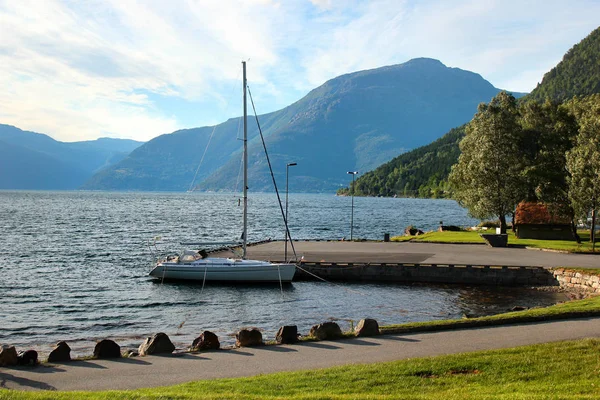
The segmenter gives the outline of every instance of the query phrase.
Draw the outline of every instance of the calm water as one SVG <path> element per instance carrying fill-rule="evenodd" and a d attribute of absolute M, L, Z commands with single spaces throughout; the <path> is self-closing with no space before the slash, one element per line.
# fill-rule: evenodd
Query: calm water
<path fill-rule="evenodd" d="M 137 347 L 145 336 L 161 331 L 167 333 L 179 348 L 185 348 L 203 330 L 215 331 L 226 345 L 234 342 L 232 335 L 241 327 L 254 326 L 263 329 L 266 338 L 272 338 L 280 325 L 295 323 L 304 334 L 313 324 L 336 319 L 345 328 L 362 318 L 372 317 L 384 324 L 460 317 L 464 314 L 490 314 L 504 311 L 516 305 L 534 306 L 551 304 L 564 299 L 560 295 L 529 290 L 390 284 L 351 284 L 337 285 L 313 282 L 296 282 L 280 291 L 278 286 L 233 286 L 209 284 L 202 290 L 200 285 L 160 284 L 148 278 L 152 262 L 147 244 L 153 238 L 160 236 L 163 250 L 176 250 L 180 240 L 233 240 L 241 234 L 241 209 L 238 205 L 239 196 L 231 194 L 198 194 L 66 192 L 22 192 L 0 191 L 0 222 L 2 230 L 0 251 L 0 342 L 22 347 L 33 347 L 45 353 L 59 340 L 67 340 L 77 355 L 90 354 L 96 339 L 113 338 L 123 347 Z M 435 229 L 442 219 L 446 225 L 476 225 L 454 201 L 380 198 L 355 198 L 354 237 L 381 239 L 385 233 L 399 234 L 410 224 L 425 230 Z M 293 237 L 303 239 L 337 239 L 350 236 L 350 198 L 323 195 L 291 194 L 289 199 L 290 227 Z M 284 234 L 275 194 L 253 194 L 250 200 L 250 240 L 282 239 Z"/>

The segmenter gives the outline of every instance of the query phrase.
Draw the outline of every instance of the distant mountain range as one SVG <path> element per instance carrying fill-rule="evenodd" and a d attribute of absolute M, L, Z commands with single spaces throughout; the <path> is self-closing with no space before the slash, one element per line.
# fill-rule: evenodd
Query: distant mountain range
<path fill-rule="evenodd" d="M 459 143 L 464 135 L 464 125 L 451 130 L 437 141 L 401 155 L 358 178 L 356 182 L 356 195 L 385 196 L 401 195 L 423 197 L 438 196 L 443 195 L 442 191 L 447 187 L 447 178 L 452 165 L 456 163 L 460 154 Z M 541 83 L 528 95 L 522 98 L 521 101 L 531 100 L 542 101 L 549 99 L 555 101 L 562 101 L 578 95 L 588 95 L 600 92 L 600 27 L 568 51 L 561 62 L 545 75 Z M 340 193 L 346 193 L 347 188 L 341 188 Z"/>
<path fill-rule="evenodd" d="M 0 189 L 27 189 L 56 190 L 77 189 L 99 170 L 120 161 L 134 149 L 143 143 L 131 140 L 103 138 L 91 141 L 71 142 L 63 142 L 57 141 L 46 135 L 22 130 L 13 126 L 0 124 Z"/>
<path fill-rule="evenodd" d="M 349 180 L 346 173 L 350 170 L 367 171 L 406 151 L 433 141 L 451 128 L 462 124 L 471 119 L 479 103 L 490 99 L 500 91 L 476 73 L 444 66 L 439 60 L 420 58 L 397 65 L 343 75 L 325 83 L 297 102 L 279 111 L 259 116 L 260 121 L 277 179 L 283 185 L 286 162 L 297 162 L 290 185 L 292 191 L 334 191 Z M 194 187 L 204 190 L 233 190 L 238 182 L 241 144 L 236 140 L 241 118 L 234 118 L 216 126 L 182 130 L 158 137 L 139 147 L 123 160 L 99 172 L 84 185 L 84 189 L 127 190 L 163 190 L 182 191 Z M 249 121 L 250 189 L 254 191 L 271 191 L 272 186 L 256 125 L 252 116 Z M 198 165 L 211 135 L 211 143 L 199 171 Z"/>

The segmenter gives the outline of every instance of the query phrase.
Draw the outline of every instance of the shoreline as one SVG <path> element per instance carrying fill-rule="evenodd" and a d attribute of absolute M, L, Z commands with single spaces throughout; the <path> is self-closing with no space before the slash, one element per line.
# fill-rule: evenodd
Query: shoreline
<path fill-rule="evenodd" d="M 448 261 L 449 259 L 467 256 L 471 261 L 480 257 L 485 257 L 487 261 L 493 262 L 519 251 L 515 249 L 494 249 L 478 245 L 473 246 L 463 245 L 440 245 L 419 243 L 415 246 L 411 246 L 406 243 L 376 242 L 314 242 L 302 242 L 298 244 L 298 251 L 304 252 L 307 260 L 322 259 L 341 262 L 351 260 L 375 260 L 380 261 L 410 259 L 409 261 L 419 260 L 423 262 L 428 261 Z M 72 341 L 74 353 L 81 356 L 86 357 L 95 344 L 94 340 L 109 338 L 122 343 L 123 349 L 136 348 L 148 336 L 157 331 L 149 331 L 142 334 L 110 336 L 110 330 L 95 337 L 91 334 L 83 339 Z M 270 254 L 271 257 L 278 257 L 278 252 L 283 251 L 283 242 L 263 242 L 249 247 L 250 256 Z M 179 349 L 183 350 L 190 345 L 195 335 L 201 333 L 181 333 L 188 339 L 177 340 L 179 330 L 175 333 L 166 331 L 173 338 Z M 230 338 L 236 333 L 219 331 L 219 336 L 224 338 L 223 343 L 234 342 Z M 40 340 L 35 341 L 41 348 L 52 349 L 54 343 L 39 344 Z M 568 284 L 575 286 L 570 281 L 581 281 L 581 277 L 572 276 Z M 577 255 L 561 255 L 578 260 L 582 259 Z M 576 292 L 575 288 L 571 286 L 570 290 L 564 290 L 567 294 Z M 472 285 L 474 282 L 453 282 L 457 285 L 464 284 Z M 269 329 L 274 332 L 278 327 L 277 321 Z M 573 299 L 581 298 L 580 294 L 570 294 Z M 250 325 L 241 324 L 233 329 L 240 329 Z M 515 257 L 522 261 L 522 251 Z M 541 252 L 529 252 L 529 255 L 536 256 Z M 547 288 L 539 291 L 552 291 Z M 432 282 L 437 285 L 444 282 Z M 501 269 L 493 272 L 502 273 Z M 557 288 L 556 293 L 562 293 Z M 5 340 L 5 344 L 12 344 Z M 324 319 L 315 323 L 324 322 Z M 47 353 L 42 350 L 41 354 Z"/>
<path fill-rule="evenodd" d="M 412 321 L 395 324 L 384 325 L 380 326 L 381 331 L 389 334 L 398 333 L 412 333 L 438 331 L 467 328 L 470 323 L 477 327 L 503 325 L 516 322 L 500 323 L 477 322 L 487 318 L 511 314 L 510 309 L 502 312 L 475 316 L 471 315 L 467 316 L 463 315 L 463 319 L 439 319 Z M 109 336 L 73 340 L 66 340 L 71 348 L 73 360 L 87 360 L 92 357 L 95 344 L 102 339 L 112 339 L 120 345 L 122 354 L 130 353 L 130 351 L 137 352 L 139 346 L 145 339 L 147 335 L 137 335 L 125 338 L 121 336 Z M 555 286 L 540 286 L 529 289 L 542 292 L 564 293 L 567 299 L 548 306 L 531 308 L 542 310 L 546 308 L 574 301 L 588 298 L 594 295 L 577 289 Z M 176 334 L 168 334 L 175 347 L 174 354 L 194 354 L 199 353 L 190 350 L 192 340 L 183 341 L 177 340 L 177 336 L 186 336 L 190 338 L 199 334 Z M 54 344 L 47 343 L 28 346 L 19 346 L 19 350 L 33 349 L 37 351 L 40 357 L 40 361 L 45 361 L 50 351 L 54 348 Z M 236 350 L 234 332 L 218 337 L 222 345 L 221 350 Z M 351 321 L 340 319 L 330 319 L 340 325 L 340 326 L 347 337 L 342 339 L 352 338 L 352 329 L 358 321 Z M 592 312 L 592 313 L 568 315 L 564 317 L 557 317 L 556 320 L 564 320 L 600 316 L 600 312 Z M 541 322 L 554 319 L 555 318 L 538 318 L 524 319 L 523 322 Z M 313 341 L 307 332 L 299 332 L 302 341 Z M 275 337 L 264 337 L 265 345 L 274 345 Z M 429 326 L 422 327 L 414 326 L 420 324 Z M 259 329 L 262 333 L 265 329 Z M 243 329 L 248 327 L 239 327 Z"/>
<path fill-rule="evenodd" d="M 406 334 L 385 334 L 379 336 L 332 341 L 306 342 L 290 345 L 247 347 L 224 351 L 210 351 L 193 354 L 177 354 L 169 356 L 152 356 L 105 360 L 85 360 L 66 363 L 55 363 L 35 368 L 0 368 L 0 376 L 6 389 L 23 390 L 80 391 L 127 390 L 168 386 L 193 381 L 256 376 L 278 372 L 305 371 L 351 364 L 368 364 L 485 350 L 512 348 L 527 345 L 592 337 L 597 337 L 600 330 L 600 318 L 584 318 L 573 320 L 516 324 L 501 326 Z"/>

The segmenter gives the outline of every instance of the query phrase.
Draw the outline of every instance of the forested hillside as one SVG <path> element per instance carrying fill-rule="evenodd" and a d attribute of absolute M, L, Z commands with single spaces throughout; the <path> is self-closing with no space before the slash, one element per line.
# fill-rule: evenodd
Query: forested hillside
<path fill-rule="evenodd" d="M 452 166 L 456 161 L 460 153 L 458 144 L 464 135 L 465 125 L 453 129 L 441 138 L 430 144 L 405 153 L 376 169 L 367 173 L 358 179 L 356 183 L 355 195 L 370 196 L 434 197 L 444 197 L 448 188 L 446 180 Z M 344 188 L 337 193 L 346 195 L 350 189 Z"/>
<path fill-rule="evenodd" d="M 458 144 L 464 134 L 464 125 L 459 128 L 453 129 L 437 141 L 402 155 L 358 178 L 355 183 L 357 195 L 429 197 L 447 197 L 451 195 L 450 187 L 447 182 L 449 170 L 457 162 L 460 151 Z M 531 101 L 543 102 L 547 99 L 554 102 L 561 102 L 576 96 L 583 96 L 600 92 L 600 27 L 568 51 L 561 62 L 544 76 L 542 83 L 530 94 L 520 98 L 521 105 Z M 342 195 L 349 193 L 349 188 L 343 188 L 337 191 Z"/>
<path fill-rule="evenodd" d="M 563 101 L 571 98 L 577 95 L 584 96 L 600 92 L 600 41 L 600 28 L 598 28 L 567 52 L 560 63 L 554 68 L 544 75 L 542 82 L 535 88 L 527 98 L 539 101 L 543 101 L 547 98 L 558 101 Z"/>

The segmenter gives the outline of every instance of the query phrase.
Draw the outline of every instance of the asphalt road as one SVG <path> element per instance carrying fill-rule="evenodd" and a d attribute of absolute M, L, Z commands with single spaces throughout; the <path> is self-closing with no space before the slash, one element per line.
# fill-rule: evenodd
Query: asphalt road
<path fill-rule="evenodd" d="M 544 267 L 563 267 L 600 268 L 600 254 L 571 254 L 527 249 L 523 248 L 493 248 L 486 245 L 418 243 L 406 242 L 350 242 L 334 241 L 330 242 L 308 241 L 301 241 L 294 244 L 298 258 L 303 257 L 305 261 L 321 262 L 358 263 L 411 263 L 436 264 L 474 265 Z M 284 257 L 284 241 L 275 241 L 248 247 L 248 258 L 275 261 L 282 261 Z M 288 256 L 292 254 L 288 243 Z"/>
<path fill-rule="evenodd" d="M 195 355 L 185 354 L 166 356 L 151 356 L 117 360 L 99 360 L 81 361 L 30 368 L 0 368 L 0 387 L 21 390 L 87 390 L 130 389 L 171 385 L 191 381 L 217 378 L 250 376 L 285 371 L 315 369 L 350 364 L 370 363 L 511 347 L 540 343 L 600 336 L 600 318 L 585 319 L 474 329 L 405 335 L 387 335 L 374 338 L 360 338 L 336 341 L 327 341 L 278 346 L 269 346 L 207 352 Z"/>

